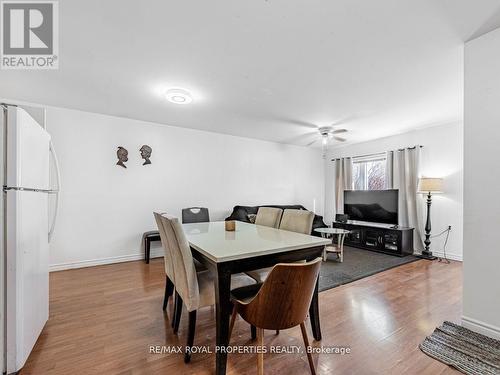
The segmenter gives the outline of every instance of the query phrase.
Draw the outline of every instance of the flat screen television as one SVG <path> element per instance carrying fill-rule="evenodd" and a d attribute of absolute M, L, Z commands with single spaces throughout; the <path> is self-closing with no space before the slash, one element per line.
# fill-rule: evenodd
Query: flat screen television
<path fill-rule="evenodd" d="M 398 190 L 350 190 L 344 192 L 344 214 L 347 214 L 350 220 L 389 224 L 398 224 Z"/>

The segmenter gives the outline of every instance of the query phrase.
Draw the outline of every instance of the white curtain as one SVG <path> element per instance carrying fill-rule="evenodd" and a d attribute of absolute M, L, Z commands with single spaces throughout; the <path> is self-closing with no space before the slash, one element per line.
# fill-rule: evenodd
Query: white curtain
<path fill-rule="evenodd" d="M 386 171 L 385 180 L 386 184 L 385 184 L 387 189 L 393 189 L 394 184 L 393 180 L 394 174 L 393 170 L 394 166 L 394 152 L 392 151 L 387 151 L 386 154 Z"/>
<path fill-rule="evenodd" d="M 399 189 L 399 225 L 403 227 L 414 227 L 414 249 L 415 253 L 421 253 L 423 247 L 421 227 L 421 212 L 422 208 L 417 197 L 418 180 L 420 175 L 420 157 L 421 147 L 417 145 L 416 147 L 393 151 L 389 153 L 392 161 L 392 167 L 388 165 L 390 171 L 392 175 L 388 180 L 387 188 Z M 390 163 L 388 157 L 388 164 Z"/>
<path fill-rule="evenodd" d="M 340 214 L 344 213 L 344 190 L 352 190 L 352 158 L 346 157 L 346 158 L 334 159 L 335 167 L 335 214 Z"/>

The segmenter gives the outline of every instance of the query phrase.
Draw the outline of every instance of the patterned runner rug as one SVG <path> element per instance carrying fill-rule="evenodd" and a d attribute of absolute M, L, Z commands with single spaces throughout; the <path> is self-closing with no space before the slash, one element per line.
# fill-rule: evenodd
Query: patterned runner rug
<path fill-rule="evenodd" d="M 500 340 L 496 340 L 472 331 L 450 322 L 445 321 L 442 326 L 435 329 L 433 333 L 424 340 L 420 345 L 420 349 L 428 355 L 444 363 L 454 367 L 465 374 L 478 375 L 500 375 Z"/>

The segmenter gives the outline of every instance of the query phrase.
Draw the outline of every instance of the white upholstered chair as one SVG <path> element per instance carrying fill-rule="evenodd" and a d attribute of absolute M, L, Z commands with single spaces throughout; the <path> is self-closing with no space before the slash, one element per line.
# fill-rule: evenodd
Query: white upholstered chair
<path fill-rule="evenodd" d="M 279 226 L 283 211 L 283 210 L 279 208 L 269 207 L 259 207 L 255 221 L 255 224 L 269 227 L 278 228 Z"/>
<path fill-rule="evenodd" d="M 311 234 L 313 221 L 315 214 L 312 212 L 306 210 L 290 209 L 285 209 L 283 213 L 279 227 L 281 229 L 299 233 L 307 234 Z M 259 283 L 264 282 L 272 268 L 265 268 L 246 272 L 246 273 Z"/>
<path fill-rule="evenodd" d="M 175 278 L 174 277 L 173 261 L 171 256 L 171 252 L 169 242 L 164 228 L 160 219 L 165 213 L 159 213 L 153 212 L 156 221 L 162 245 L 164 252 L 164 265 L 166 277 L 165 290 L 163 304 L 163 310 L 165 311 L 167 307 L 169 298 L 173 295 L 175 287 L 174 282 Z M 175 312 L 179 310 L 178 306 L 176 306 L 177 300 L 176 298 L 174 301 L 174 313 L 172 317 L 172 326 L 175 330 L 175 323 L 176 321 Z M 200 263 L 195 260 L 195 267 L 198 272 L 207 269 Z"/>
<path fill-rule="evenodd" d="M 255 221 L 255 224 L 258 225 L 276 228 L 278 228 L 282 217 L 283 210 L 279 208 L 267 207 L 259 207 Z M 261 275 L 267 275 L 272 268 L 265 268 L 246 272 L 246 274 L 254 279 L 259 282 L 263 281 Z"/>
<path fill-rule="evenodd" d="M 187 343 L 187 347 L 193 347 L 196 321 L 196 314 L 198 309 L 204 307 L 213 305 L 215 301 L 214 281 L 212 275 L 209 271 L 203 271 L 197 272 L 195 266 L 190 247 L 178 218 L 168 215 L 161 215 L 159 218 L 165 232 L 174 271 L 174 282 L 176 294 L 176 306 L 174 332 L 177 332 L 181 315 L 183 302 L 189 313 L 189 322 Z M 236 288 L 253 284 L 255 283 L 253 279 L 243 274 L 238 274 L 232 276 L 231 287 Z M 191 357 L 190 350 L 186 350 L 184 358 L 185 362 L 189 362 Z"/>
<path fill-rule="evenodd" d="M 311 234 L 312 226 L 314 218 L 314 213 L 306 210 L 290 209 L 285 209 L 280 223 L 279 229 L 287 230 L 289 231 L 306 234 Z"/>
<path fill-rule="evenodd" d="M 169 297 L 172 296 L 174 289 L 174 283 L 173 285 L 174 277 L 174 272 L 172 263 L 171 254 L 167 238 L 161 222 L 161 214 L 154 212 L 155 221 L 156 221 L 159 232 L 162 245 L 164 252 L 164 265 L 166 277 L 165 292 L 163 303 L 163 310 L 166 310 L 167 305 Z M 172 319 L 172 325 L 174 322 Z"/>

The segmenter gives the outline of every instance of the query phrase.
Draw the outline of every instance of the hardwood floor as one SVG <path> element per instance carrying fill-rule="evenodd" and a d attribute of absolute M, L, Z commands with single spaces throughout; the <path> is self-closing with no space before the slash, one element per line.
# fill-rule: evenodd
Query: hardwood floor
<path fill-rule="evenodd" d="M 174 335 L 169 324 L 173 306 L 170 301 L 166 314 L 161 310 L 165 279 L 162 259 L 153 259 L 148 266 L 141 261 L 57 272 L 50 274 L 50 318 L 21 374 L 212 374 L 214 370 L 214 354 L 194 353 L 190 365 L 183 364 L 183 354 L 149 354 L 150 345 L 185 345 L 187 330 L 187 314 L 183 314 L 178 336 Z M 457 374 L 455 370 L 423 354 L 417 345 L 444 320 L 460 322 L 462 303 L 462 264 L 457 262 L 446 264 L 421 260 L 392 269 L 352 283 L 320 293 L 320 307 L 323 341 L 310 343 L 314 347 L 341 346 L 350 347 L 351 354 L 313 354 L 318 374 Z M 296 354 L 265 354 L 265 374 L 308 374 L 309 370 L 306 353 Z M 215 310 L 209 307 L 199 310 L 196 330 L 195 345 L 210 345 L 212 350 L 215 340 Z M 256 374 L 256 356 L 252 354 L 228 354 L 228 374 Z M 277 334 L 265 331 L 264 345 L 302 346 L 301 328 L 297 327 Z M 234 328 L 231 345 L 252 345 L 249 326 L 239 319 Z"/>

